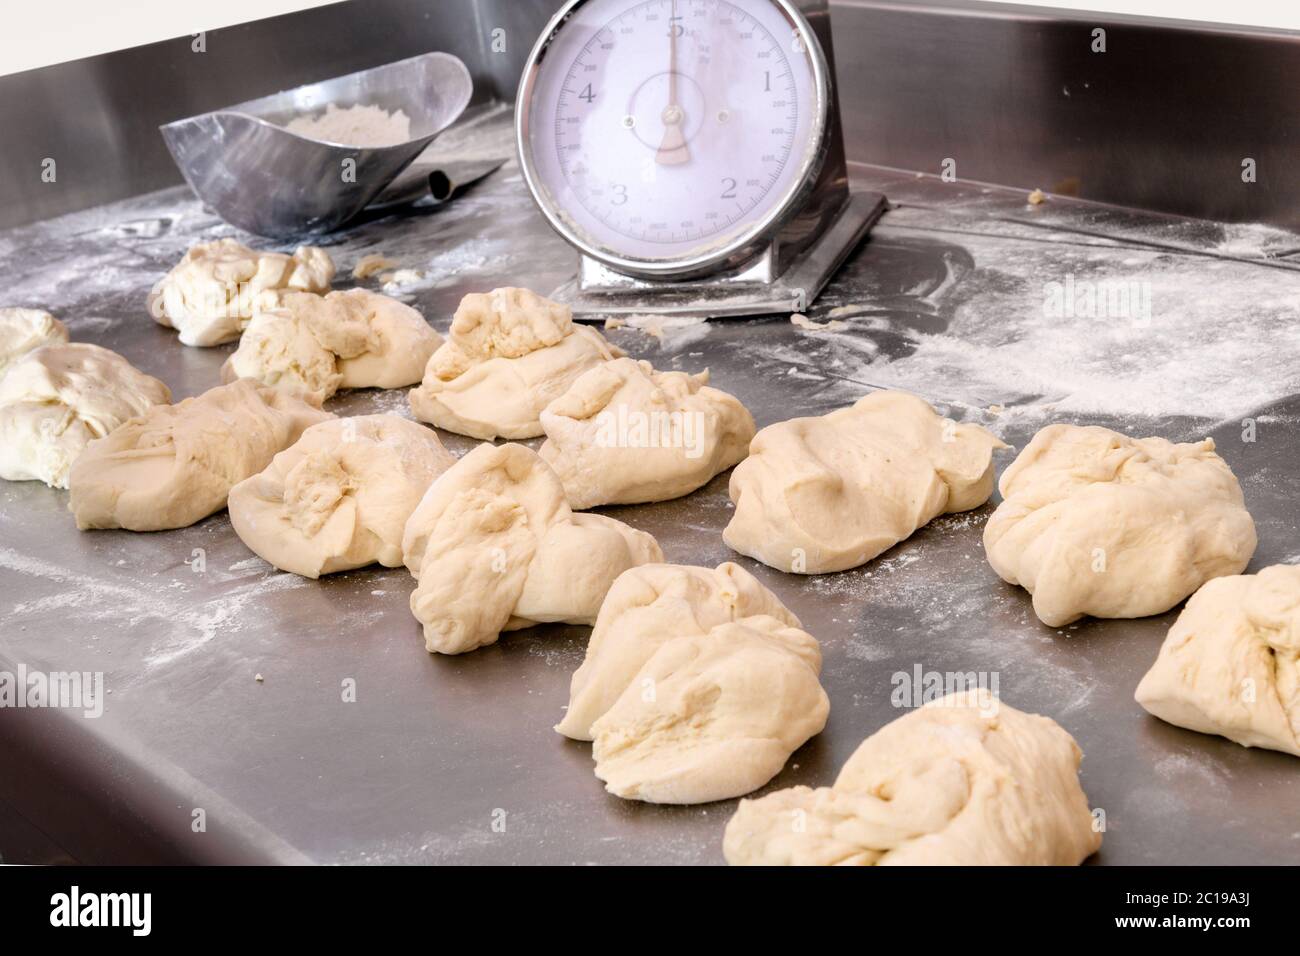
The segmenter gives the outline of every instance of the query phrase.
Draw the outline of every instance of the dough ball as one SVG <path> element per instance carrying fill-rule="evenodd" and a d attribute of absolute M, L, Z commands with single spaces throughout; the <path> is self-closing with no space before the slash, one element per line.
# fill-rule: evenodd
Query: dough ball
<path fill-rule="evenodd" d="M 609 517 L 572 512 L 555 473 L 530 449 L 516 444 L 483 445 L 473 450 L 432 483 L 406 525 L 403 541 L 404 561 L 419 582 L 411 598 L 412 612 L 423 623 L 427 650 L 453 655 L 496 642 L 501 632 L 547 622 L 592 623 L 613 580 L 628 568 L 663 559 L 654 538 Z"/>
<path fill-rule="evenodd" d="M 425 364 L 443 340 L 415 309 L 387 296 L 357 288 L 321 296 L 308 293 L 289 293 L 281 296 L 275 308 L 255 313 L 240 341 L 240 345 L 223 366 L 222 377 L 226 382 L 248 377 L 268 386 L 297 390 L 319 405 L 341 388 L 395 388 L 419 383 Z"/>
<path fill-rule="evenodd" d="M 240 339 L 238 348 L 221 367 L 221 379 L 225 384 L 244 378 L 265 386 L 297 393 L 312 404 L 319 405 L 338 391 L 342 378 L 337 367 L 337 357 L 321 344 L 308 325 L 288 310 L 277 308 L 255 314 Z"/>
<path fill-rule="evenodd" d="M 1300 566 L 1276 564 L 1254 575 L 1225 576 L 1209 581 L 1194 594 L 1168 634 L 1155 663 L 1138 686 L 1135 698 L 1148 712 L 1172 724 L 1200 732 L 1220 735 L 1248 747 L 1262 747 L 1300 756 Z"/>
<path fill-rule="evenodd" d="M 554 729 L 576 740 L 593 740 L 592 724 L 610 709 L 661 645 L 677 637 L 705 635 L 720 625 L 760 616 L 771 618 L 787 627 L 800 628 L 800 622 L 769 589 L 736 563 L 726 562 L 713 569 L 684 565 L 646 564 L 623 573 L 614 583 L 602 603 L 583 663 L 572 676 L 569 703 L 564 719 Z"/>
<path fill-rule="evenodd" d="M 248 547 L 275 567 L 311 578 L 377 563 L 393 568 L 402 565 L 402 536 L 406 522 L 433 480 L 456 462 L 431 429 L 390 413 L 328 420 L 307 428 L 295 444 L 276 455 L 267 468 L 231 488 L 228 506 L 233 528 Z"/>
<path fill-rule="evenodd" d="M 584 661 L 572 678 L 569 705 L 557 731 L 574 739 L 592 740 L 597 774 L 617 796 L 661 803 L 700 803 L 737 796 L 759 788 L 779 772 L 792 752 L 824 728 L 830 705 L 818 679 L 821 663 L 820 647 L 779 599 L 739 565 L 727 562 L 715 568 L 650 563 L 625 572 L 614 583 L 601 606 Z"/>
<path fill-rule="evenodd" d="M 186 527 L 225 507 L 231 487 L 267 467 L 275 455 L 295 442 L 308 427 L 333 417 L 286 392 L 259 386 L 250 380 L 240 380 L 172 405 L 157 405 L 90 445 L 74 464 L 70 476 L 71 508 L 80 529 L 123 528 L 135 531 L 152 531 Z"/>
<path fill-rule="evenodd" d="M 428 361 L 444 341 L 417 310 L 391 297 L 360 289 L 338 294 L 340 303 L 362 317 L 369 330 L 365 348 L 356 354 L 346 354 L 337 350 L 329 339 L 325 340 L 339 356 L 339 370 L 343 377 L 341 388 L 400 388 L 420 383 Z M 327 303 L 334 298 L 333 294 L 325 297 Z"/>
<path fill-rule="evenodd" d="M 886 725 L 859 745 L 831 788 L 794 787 L 754 800 L 742 800 L 724 833 L 724 856 L 732 865 L 1077 865 L 1102 845 L 1077 774 L 1082 755 L 1073 738 L 1051 719 L 1020 712 L 982 691 L 964 691 L 936 700 Z"/>
<path fill-rule="evenodd" d="M 229 238 L 197 245 L 161 280 L 149 298 L 149 313 L 162 325 L 177 329 L 182 343 L 193 346 L 212 346 L 236 340 L 257 310 L 271 308 L 283 291 L 327 292 L 336 271 L 331 258 L 322 248 L 302 246 L 292 255 L 254 251 Z"/>
<path fill-rule="evenodd" d="M 1255 549 L 1256 532 L 1236 479 L 1226 463 L 1215 453 L 1213 440 L 1177 445 L 1161 438 L 1133 439 L 1109 429 L 1057 424 L 1042 429 L 1002 475 L 999 485 L 1003 500 L 986 525 L 983 542 L 991 566 L 1006 581 L 1032 592 L 1035 614 L 1048 626 L 1059 627 L 1082 617 L 1133 618 L 1166 612 L 1211 578 L 1242 572 Z"/>
<path fill-rule="evenodd" d="M 538 451 L 562 479 L 571 506 L 582 510 L 604 504 L 622 504 L 668 500 L 689 494 L 744 458 L 756 430 L 751 415 L 734 396 L 707 386 L 708 373 L 656 372 L 649 363 L 622 357 L 590 368 L 541 413 L 540 420 L 548 439 Z"/>
<path fill-rule="evenodd" d="M 430 357 L 421 386 L 410 393 L 410 402 L 416 417 L 446 430 L 481 439 L 525 439 L 543 435 L 539 414 L 586 370 L 623 354 L 595 329 L 573 323 L 570 308 L 523 289 L 503 288 L 484 294 L 465 295 L 453 319 L 448 340 Z"/>
<path fill-rule="evenodd" d="M 164 383 L 135 369 L 126 359 L 116 353 L 92 344 L 54 344 L 36 348 L 14 363 L 0 381 L 0 477 L 10 480 L 40 480 L 55 488 L 68 488 L 69 470 L 91 441 L 108 435 L 129 419 L 171 401 L 171 392 Z"/>
<path fill-rule="evenodd" d="M 66 326 L 49 313 L 42 310 L 22 308 L 0 308 L 0 379 L 10 366 L 29 352 L 44 345 L 65 343 L 70 339 Z"/>
<path fill-rule="evenodd" d="M 670 637 L 656 648 L 609 710 L 592 724 L 595 775 L 606 782 L 606 790 L 620 797 L 657 803 L 696 804 L 731 798 L 757 790 L 780 772 L 791 754 L 825 727 L 830 703 L 818 680 L 822 660 L 818 643 L 807 633 L 771 617 L 758 616 L 716 626 L 705 634 Z"/>
<path fill-rule="evenodd" d="M 992 452 L 1005 445 L 981 427 L 944 420 L 923 400 L 904 392 L 874 392 L 851 406 L 823 416 L 789 420 L 761 429 L 750 445 L 750 455 L 732 473 L 729 491 L 736 510 L 722 537 L 732 549 L 786 572 L 813 574 L 838 571 L 862 565 L 903 540 L 939 515 L 973 509 L 988 500 L 993 488 Z"/>

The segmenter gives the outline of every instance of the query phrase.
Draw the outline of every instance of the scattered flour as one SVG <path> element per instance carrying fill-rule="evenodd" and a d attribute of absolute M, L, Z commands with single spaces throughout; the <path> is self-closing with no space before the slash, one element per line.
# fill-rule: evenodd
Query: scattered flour
<path fill-rule="evenodd" d="M 227 569 L 236 572 L 257 569 L 262 570 L 273 570 L 272 566 L 261 558 L 256 556 L 231 564 Z"/>
<path fill-rule="evenodd" d="M 1092 242 L 1071 246 L 1024 235 L 975 233 L 960 240 L 974 263 L 943 277 L 931 291 L 907 289 L 880 303 L 863 302 L 831 311 L 831 315 L 861 314 L 872 306 L 881 314 L 862 318 L 841 334 L 820 338 L 817 353 L 762 342 L 766 355 L 751 355 L 762 367 L 794 365 L 829 376 L 848 401 L 870 387 L 901 387 L 942 403 L 984 412 L 994 406 L 1005 423 L 1035 425 L 1047 418 L 1155 419 L 1187 416 L 1216 424 L 1241 418 L 1300 390 L 1300 270 L 1196 255 L 1121 247 L 1101 255 Z M 1069 279 L 1076 290 L 1122 282 L 1149 308 L 1131 315 L 1058 314 L 1048 300 Z M 933 231 L 901 218 L 877 228 L 875 242 L 896 242 L 902 248 L 933 243 Z M 1300 237 L 1264 226 L 1241 230 L 1260 249 L 1300 246 Z"/>
<path fill-rule="evenodd" d="M 6 548 L 0 548 L 0 568 L 62 585 L 64 590 L 46 597 L 14 605 L 5 616 L 8 622 L 18 623 L 54 611 L 75 610 L 79 622 L 101 622 L 130 630 L 150 621 L 166 624 L 167 635 L 155 642 L 143 661 L 150 669 L 169 664 L 208 644 L 220 633 L 234 632 L 259 623 L 262 618 L 240 612 L 269 593 L 307 586 L 315 582 L 291 574 L 277 573 L 236 585 L 217 597 L 195 599 L 188 589 L 163 591 L 148 577 L 121 583 L 89 578 L 77 572 Z"/>
<path fill-rule="evenodd" d="M 699 341 L 708 336 L 708 323 L 706 317 L 692 316 L 672 316 L 653 314 L 635 314 L 606 320 L 606 329 L 630 328 L 656 339 L 663 345 L 679 348 Z"/>
<path fill-rule="evenodd" d="M 476 275 L 500 274 L 512 253 L 512 245 L 501 240 L 476 238 L 442 249 L 417 268 L 404 268 L 380 274 L 381 292 L 399 298 L 409 298 L 422 291 L 448 286 Z"/>
<path fill-rule="evenodd" d="M 1245 258 L 1270 258 L 1300 251 L 1300 236 L 1276 227 L 1257 223 L 1253 224 L 1227 224 L 1223 226 L 1223 238 L 1214 248 L 1215 252 L 1221 255 Z"/>

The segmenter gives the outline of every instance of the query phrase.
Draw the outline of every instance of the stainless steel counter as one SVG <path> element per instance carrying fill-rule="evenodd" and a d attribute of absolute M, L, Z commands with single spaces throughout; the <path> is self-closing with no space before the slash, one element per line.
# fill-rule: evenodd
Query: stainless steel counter
<path fill-rule="evenodd" d="M 108 692 L 100 719 L 60 710 L 0 710 L 0 800 L 27 822 L 0 815 L 0 852 L 91 861 L 721 863 L 720 838 L 735 801 L 681 809 L 630 803 L 603 793 L 587 747 L 554 733 L 588 629 L 540 626 L 459 658 L 427 655 L 406 602 L 413 583 L 404 569 L 355 571 L 315 582 L 276 572 L 245 549 L 223 513 L 173 533 L 77 532 L 62 493 L 34 483 L 0 483 L 0 670 L 103 671 Z M 958 418 L 980 421 L 1020 448 L 1043 423 L 1071 419 L 1183 440 L 1211 433 L 1240 478 L 1261 536 L 1252 569 L 1300 557 L 1298 519 L 1300 240 L 1281 233 L 1154 218 L 1083 204 L 1028 207 L 1023 193 L 968 187 L 858 166 L 854 175 L 898 203 L 811 314 L 847 323 L 839 332 L 803 332 L 781 317 L 669 328 L 660 340 L 632 328 L 608 333 L 631 353 L 666 368 L 712 369 L 714 383 L 744 400 L 760 425 L 841 406 L 876 385 L 912 387 Z M 890 704 L 892 674 L 923 670 L 995 673 L 1007 703 L 1057 718 L 1086 751 L 1081 782 L 1109 824 L 1099 863 L 1294 863 L 1300 860 L 1300 762 L 1165 725 L 1145 714 L 1131 698 L 1175 614 L 1137 621 L 1085 621 L 1057 631 L 1037 622 L 1026 593 L 1001 583 L 984 559 L 979 538 L 990 507 L 938 520 L 866 568 L 814 578 L 788 577 L 728 552 L 719 535 L 729 516 L 725 474 L 687 499 L 607 511 L 656 535 L 670 561 L 710 565 L 736 559 L 770 585 L 823 644 L 831 715 L 826 731 L 797 753 L 771 787 L 827 784 L 862 739 L 901 714 Z M 49 307 L 69 323 L 74 339 L 107 345 L 171 385 L 178 399 L 211 388 L 229 348 L 188 349 L 146 315 L 147 290 L 190 244 L 232 233 L 178 188 L 0 234 L 4 303 Z M 336 237 L 330 248 L 345 278 L 360 255 L 379 251 L 428 276 L 399 292 L 443 331 L 461 295 L 508 282 L 547 291 L 570 274 L 574 257 L 540 222 L 512 164 L 455 203 L 436 211 L 373 220 Z M 1078 282 L 1123 276 L 1150 283 L 1152 320 L 1145 324 L 1043 317 L 1044 286 L 1068 275 Z M 327 407 L 342 415 L 407 409 L 404 391 L 345 393 Z M 1241 441 L 1244 418 L 1255 420 L 1257 441 Z M 444 435 L 457 454 L 473 442 Z"/>

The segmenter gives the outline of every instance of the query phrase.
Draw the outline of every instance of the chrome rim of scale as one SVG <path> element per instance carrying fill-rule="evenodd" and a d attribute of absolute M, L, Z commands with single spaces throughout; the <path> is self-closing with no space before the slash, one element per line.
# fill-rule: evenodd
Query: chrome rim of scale
<path fill-rule="evenodd" d="M 571 0 L 556 14 L 533 49 L 520 85 L 516 123 L 521 165 L 530 191 L 552 227 L 584 254 L 625 275 L 650 279 L 685 279 L 731 266 L 755 254 L 794 216 L 813 189 L 824 158 L 831 99 L 828 62 L 808 22 L 792 0 Z"/>

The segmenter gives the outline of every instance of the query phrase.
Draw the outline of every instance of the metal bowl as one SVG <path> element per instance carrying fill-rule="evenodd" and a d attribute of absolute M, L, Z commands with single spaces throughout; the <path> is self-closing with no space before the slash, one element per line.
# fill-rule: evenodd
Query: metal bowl
<path fill-rule="evenodd" d="M 279 93 L 164 125 L 160 129 L 176 163 L 195 193 L 229 224 L 264 237 L 289 238 L 332 231 L 360 212 L 448 126 L 461 114 L 471 99 L 472 81 L 467 67 L 453 55 L 435 52 Z M 344 108 L 355 105 L 374 105 L 389 111 L 404 110 L 417 137 L 403 144 L 370 148 L 323 142 L 290 132 L 283 126 L 302 113 L 320 111 L 330 102 Z"/>

